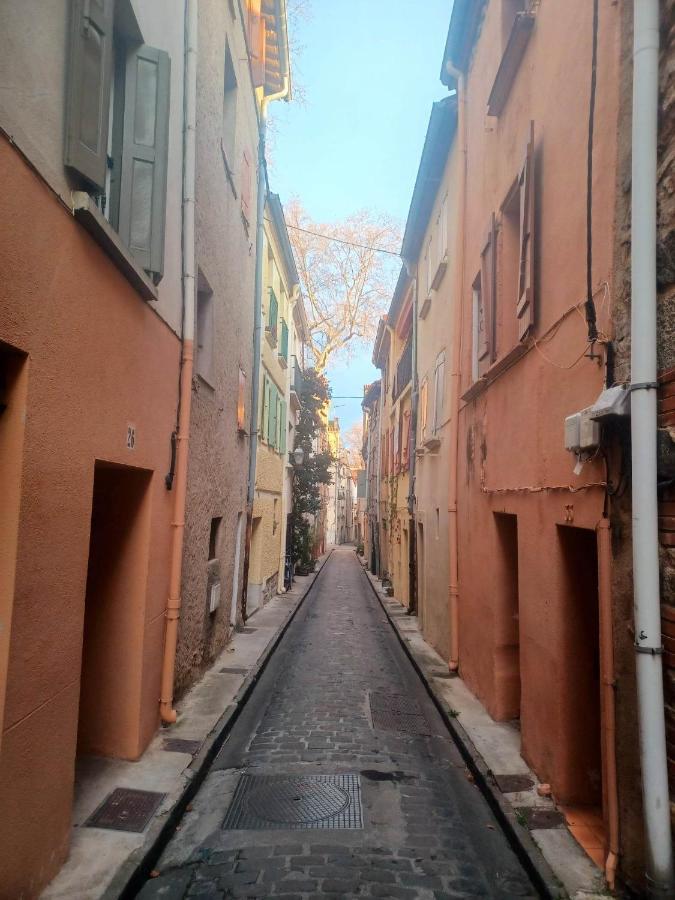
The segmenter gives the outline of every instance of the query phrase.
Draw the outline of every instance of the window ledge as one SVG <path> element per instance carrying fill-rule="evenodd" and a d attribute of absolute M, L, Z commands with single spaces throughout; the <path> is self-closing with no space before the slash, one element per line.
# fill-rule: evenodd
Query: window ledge
<path fill-rule="evenodd" d="M 441 442 L 440 437 L 434 435 L 424 440 L 424 445 L 427 450 L 432 451 L 437 450 L 440 446 Z"/>
<path fill-rule="evenodd" d="M 494 81 L 488 101 L 488 115 L 498 117 L 504 108 L 531 35 L 535 19 L 535 14 L 531 12 L 521 12 L 516 15 L 508 41 Z"/>
<path fill-rule="evenodd" d="M 438 264 L 437 268 L 432 280 L 431 287 L 432 290 L 437 290 L 442 281 L 448 266 L 447 255 L 446 254 Z"/>
<path fill-rule="evenodd" d="M 527 344 L 519 344 L 514 347 L 504 356 L 498 360 L 475 382 L 471 386 L 461 397 L 462 401 L 469 402 L 481 394 L 502 374 L 524 356 L 528 353 L 531 345 Z"/>
<path fill-rule="evenodd" d="M 108 255 L 113 262 L 143 299 L 147 301 L 158 301 L 158 292 L 155 286 L 98 208 L 93 199 L 87 192 L 75 191 L 72 195 L 72 208 L 74 216 Z"/>

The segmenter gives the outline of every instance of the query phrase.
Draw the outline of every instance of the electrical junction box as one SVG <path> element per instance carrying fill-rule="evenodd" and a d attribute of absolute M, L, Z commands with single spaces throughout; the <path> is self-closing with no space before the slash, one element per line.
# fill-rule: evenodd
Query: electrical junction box
<path fill-rule="evenodd" d="M 600 424 L 592 416 L 592 407 L 582 410 L 580 414 L 579 449 L 582 451 L 592 450 L 598 447 L 600 443 Z"/>
<path fill-rule="evenodd" d="M 617 385 L 603 391 L 595 402 L 588 410 L 591 418 L 596 421 L 600 422 L 615 418 L 628 417 L 630 413 L 630 393 L 625 385 Z"/>
<path fill-rule="evenodd" d="M 565 449 L 573 452 L 579 450 L 580 432 L 580 424 L 581 416 L 579 412 L 565 418 L 565 430 L 564 434 L 565 444 Z"/>

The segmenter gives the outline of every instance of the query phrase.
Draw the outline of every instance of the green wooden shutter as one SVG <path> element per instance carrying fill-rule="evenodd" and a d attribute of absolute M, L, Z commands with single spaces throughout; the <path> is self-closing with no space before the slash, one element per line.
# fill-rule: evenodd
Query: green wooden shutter
<path fill-rule="evenodd" d="M 124 128 L 120 198 L 119 233 L 142 267 L 152 274 L 156 284 L 162 278 L 163 270 L 167 168 L 170 75 L 170 59 L 168 53 L 142 44 L 132 51 L 127 60 L 125 95 Z"/>
<path fill-rule="evenodd" d="M 285 455 L 287 447 L 287 432 L 286 409 L 286 404 L 284 400 L 280 398 L 280 452 Z"/>
<path fill-rule="evenodd" d="M 270 423 L 270 411 L 271 387 L 269 379 L 265 375 L 264 398 L 264 416 L 262 426 L 262 435 L 264 440 L 269 443 Z"/>
<path fill-rule="evenodd" d="M 82 174 L 100 192 L 106 185 L 110 91 L 113 66 L 113 30 L 114 0 L 72 0 L 66 114 L 64 164 Z"/>
<path fill-rule="evenodd" d="M 271 385 L 270 406 L 269 439 L 270 446 L 277 450 L 278 447 L 278 392 L 275 385 Z"/>

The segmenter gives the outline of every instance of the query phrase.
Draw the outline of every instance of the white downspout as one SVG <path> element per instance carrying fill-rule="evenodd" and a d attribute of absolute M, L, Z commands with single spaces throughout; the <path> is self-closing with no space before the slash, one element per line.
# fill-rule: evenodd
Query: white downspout
<path fill-rule="evenodd" d="M 671 897 L 673 889 L 673 870 L 665 732 L 660 605 L 657 508 L 657 452 L 656 261 L 656 214 L 659 44 L 659 0 L 634 0 L 633 95 L 632 132 L 632 218 L 631 386 L 632 482 L 634 594 L 634 612 L 642 785 L 649 889 L 652 896 Z"/>

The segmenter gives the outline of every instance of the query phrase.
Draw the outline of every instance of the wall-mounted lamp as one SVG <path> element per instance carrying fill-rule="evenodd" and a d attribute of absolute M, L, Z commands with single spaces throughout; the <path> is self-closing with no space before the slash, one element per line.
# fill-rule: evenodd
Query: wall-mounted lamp
<path fill-rule="evenodd" d="M 302 466 L 305 458 L 305 450 L 301 447 L 296 447 L 289 455 L 291 463 L 295 466 Z"/>

